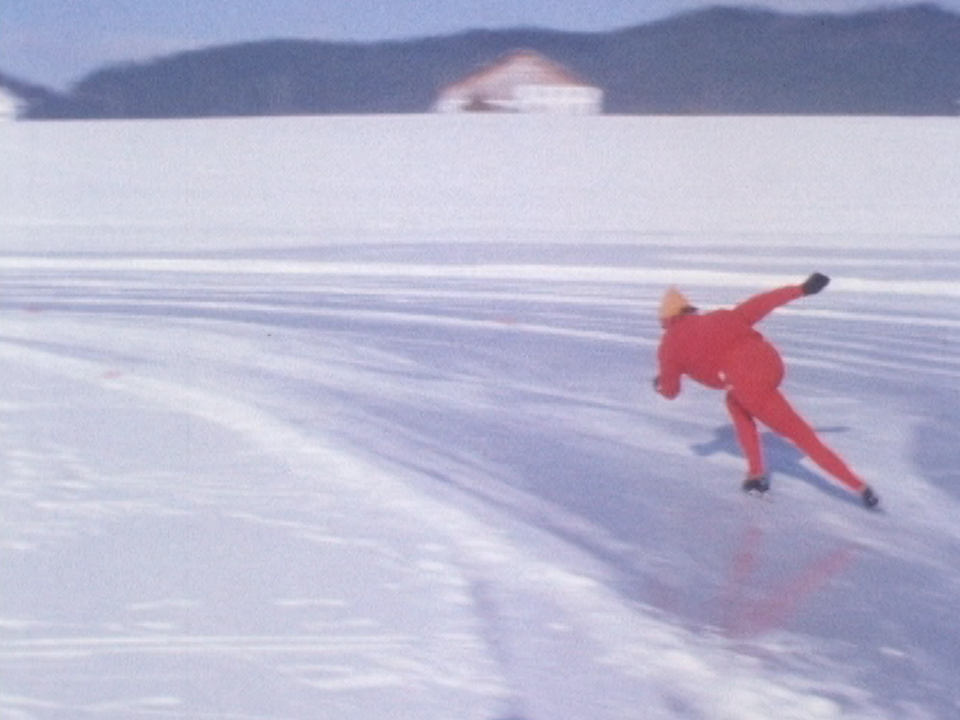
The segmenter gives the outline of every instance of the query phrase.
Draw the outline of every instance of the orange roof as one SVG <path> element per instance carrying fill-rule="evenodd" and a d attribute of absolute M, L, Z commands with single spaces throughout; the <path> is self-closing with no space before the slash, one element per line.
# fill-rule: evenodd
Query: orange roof
<path fill-rule="evenodd" d="M 481 93 L 486 97 L 494 98 L 511 96 L 513 88 L 522 85 L 564 85 L 587 86 L 587 84 L 559 64 L 534 51 L 528 50 L 518 50 L 506 54 L 487 67 L 449 86 L 442 91 L 441 96 Z"/>

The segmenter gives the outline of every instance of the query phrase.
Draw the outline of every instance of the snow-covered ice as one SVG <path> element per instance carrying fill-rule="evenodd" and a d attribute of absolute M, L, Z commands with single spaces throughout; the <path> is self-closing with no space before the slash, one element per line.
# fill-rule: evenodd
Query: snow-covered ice
<path fill-rule="evenodd" d="M 949 720 L 960 717 L 960 524 L 960 124 L 950 119 L 383 117 L 170 122 L 14 123 L 0 131 L 0 718 L 280 718 L 485 720 L 788 719 Z M 702 307 L 725 306 L 776 284 L 798 282 L 815 269 L 835 278 L 826 292 L 780 310 L 761 326 L 788 359 L 787 395 L 882 497 L 884 512 L 870 514 L 783 441 L 765 436 L 774 489 L 768 502 L 739 494 L 744 467 L 719 394 L 691 385 L 671 404 L 650 391 L 659 332 L 654 312 L 665 285 L 676 283 Z"/>

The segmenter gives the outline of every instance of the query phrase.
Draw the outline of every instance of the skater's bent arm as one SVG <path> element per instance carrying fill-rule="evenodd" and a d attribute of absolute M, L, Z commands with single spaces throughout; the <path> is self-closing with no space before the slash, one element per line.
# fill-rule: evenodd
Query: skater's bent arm
<path fill-rule="evenodd" d="M 661 347 L 658 357 L 659 363 L 659 374 L 655 382 L 655 387 L 658 393 L 668 399 L 674 399 L 679 395 L 681 388 L 681 384 L 680 380 L 681 374 L 675 362 L 672 361 L 668 353 Z"/>
<path fill-rule="evenodd" d="M 674 386 L 667 386 L 663 384 L 660 378 L 658 378 L 657 385 L 657 389 L 658 393 L 667 399 L 672 400 L 676 398 L 680 393 L 680 387 L 679 380 Z"/>
<path fill-rule="evenodd" d="M 735 307 L 734 311 L 744 317 L 750 325 L 755 324 L 777 308 L 801 297 L 804 293 L 800 285 L 791 285 L 756 295 Z"/>

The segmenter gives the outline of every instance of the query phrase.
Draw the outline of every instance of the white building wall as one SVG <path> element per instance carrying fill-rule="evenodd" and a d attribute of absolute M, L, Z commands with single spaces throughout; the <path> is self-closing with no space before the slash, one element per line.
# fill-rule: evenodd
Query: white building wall
<path fill-rule="evenodd" d="M 0 120 L 15 120 L 19 115 L 23 104 L 19 97 L 10 92 L 6 88 L 0 87 Z"/>
<path fill-rule="evenodd" d="M 465 103 L 462 97 L 451 95 L 441 95 L 434 104 L 432 108 L 432 112 L 443 113 L 451 113 L 462 112 Z"/>
<path fill-rule="evenodd" d="M 441 95 L 434 104 L 432 111 L 440 113 L 465 112 L 478 95 L 491 108 L 503 112 L 584 115 L 602 113 L 603 91 L 594 87 L 578 85 L 538 84 L 525 84 L 516 86 L 508 97 L 483 97 L 482 89 L 472 89 L 472 92 L 452 92 Z"/>
<path fill-rule="evenodd" d="M 534 84 L 518 86 L 515 91 L 515 108 L 517 112 L 531 113 L 584 114 L 598 114 L 602 112 L 603 92 L 598 88 L 580 85 Z"/>

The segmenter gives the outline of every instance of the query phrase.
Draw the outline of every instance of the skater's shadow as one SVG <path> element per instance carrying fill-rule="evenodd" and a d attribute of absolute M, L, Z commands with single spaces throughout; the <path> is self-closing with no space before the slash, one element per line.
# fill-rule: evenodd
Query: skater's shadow
<path fill-rule="evenodd" d="M 821 475 L 808 469 L 801 462 L 806 456 L 791 443 L 773 432 L 760 433 L 765 458 L 770 471 L 800 480 L 833 497 L 848 502 L 853 502 L 851 495 Z M 732 425 L 725 425 L 718 428 L 713 439 L 707 442 L 694 444 L 690 447 L 697 456 L 706 457 L 718 454 L 728 454 L 739 458 L 743 456 Z M 832 427 L 818 428 L 817 433 L 832 433 L 847 432 L 849 427 Z"/>

